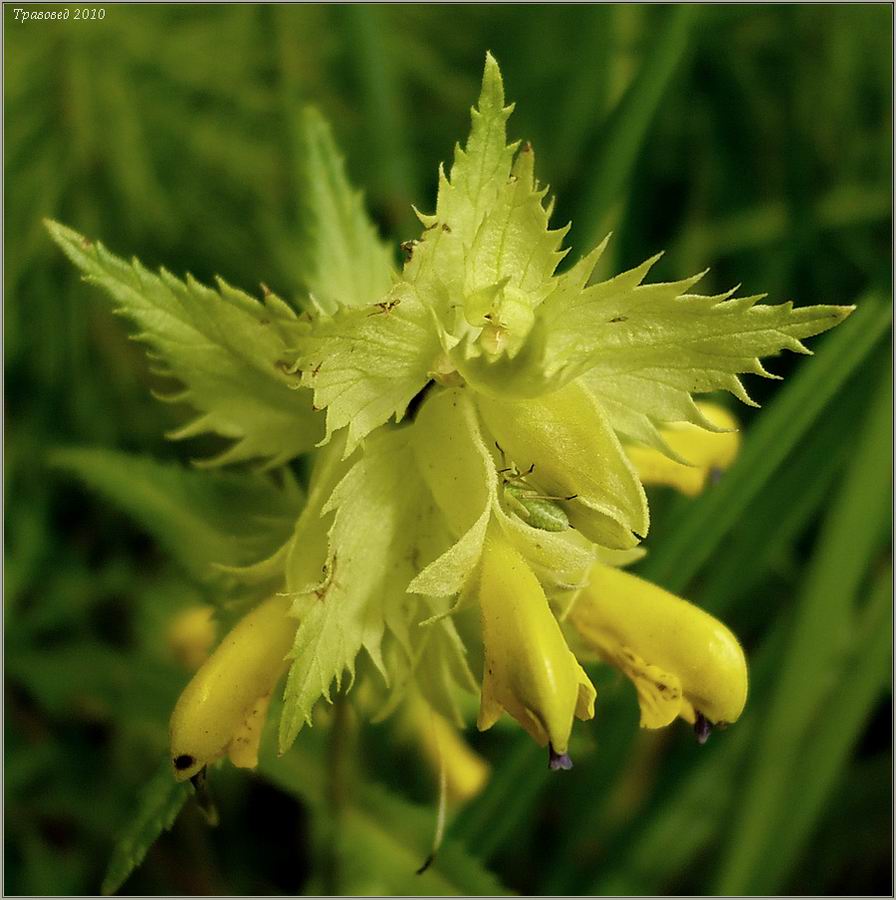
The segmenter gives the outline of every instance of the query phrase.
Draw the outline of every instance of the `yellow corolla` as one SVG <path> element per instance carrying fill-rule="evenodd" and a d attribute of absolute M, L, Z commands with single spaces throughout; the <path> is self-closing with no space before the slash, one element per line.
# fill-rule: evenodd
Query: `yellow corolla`
<path fill-rule="evenodd" d="M 579 594 L 567 619 L 605 660 L 617 666 L 634 682 L 640 703 L 642 728 L 661 728 L 680 716 L 693 724 L 701 743 L 707 738 L 713 725 L 733 723 L 740 715 L 746 702 L 748 682 L 747 667 L 741 646 L 730 630 L 703 610 L 638 577 L 600 563 L 591 572 L 590 585 Z"/>
<path fill-rule="evenodd" d="M 711 432 L 692 424 L 684 422 L 667 425 L 659 432 L 671 450 L 691 465 L 685 465 L 672 459 L 655 449 L 644 446 L 626 446 L 626 453 L 634 466 L 642 483 L 646 485 L 659 484 L 671 486 L 690 496 L 700 494 L 710 476 L 725 470 L 733 463 L 740 446 L 739 422 L 729 411 L 718 405 L 707 403 L 696 403 L 698 409 L 714 426 L 728 430 L 721 432 Z"/>
<path fill-rule="evenodd" d="M 172 761 L 177 779 L 184 780 L 197 774 L 208 764 L 226 754 L 237 767 L 253 768 L 256 764 L 261 731 L 272 692 L 287 664 L 286 656 L 292 647 L 297 624 L 288 614 L 292 601 L 289 597 L 275 596 L 264 602 L 242 618 L 196 673 L 179 698 L 170 720 L 170 744 Z"/>
<path fill-rule="evenodd" d="M 461 805 L 479 794 L 487 782 L 490 775 L 490 765 L 467 744 L 458 728 L 436 712 L 425 701 L 415 696 L 407 706 L 407 723 L 414 739 L 419 745 L 428 764 L 434 772 L 444 772 L 447 801 L 450 806 Z"/>
<path fill-rule="evenodd" d="M 207 658 L 215 641 L 216 629 L 212 607 L 207 605 L 196 605 L 179 612 L 172 620 L 167 631 L 167 642 L 174 656 L 183 667 L 191 671 L 198 669 Z"/>
<path fill-rule="evenodd" d="M 595 689 L 568 647 L 539 582 L 524 559 L 496 528 L 486 538 L 481 564 L 479 594 L 484 652 L 484 667 L 478 727 L 483 731 L 492 726 L 504 710 L 511 714 L 541 746 L 549 745 L 551 768 L 569 768 L 571 764 L 567 752 L 573 718 L 588 719 L 593 717 Z"/>

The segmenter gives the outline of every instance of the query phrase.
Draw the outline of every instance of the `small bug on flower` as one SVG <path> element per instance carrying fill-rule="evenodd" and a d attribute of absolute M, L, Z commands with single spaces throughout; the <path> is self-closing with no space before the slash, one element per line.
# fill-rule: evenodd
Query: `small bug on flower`
<path fill-rule="evenodd" d="M 565 497 L 552 496 L 540 494 L 525 479 L 534 472 L 534 462 L 525 472 L 521 472 L 514 464 L 507 467 L 505 453 L 496 441 L 496 446 L 502 456 L 502 468 L 497 471 L 502 476 L 504 484 L 504 496 L 510 509 L 519 517 L 532 527 L 545 531 L 560 532 L 568 529 L 570 525 L 567 515 L 557 501 L 568 501 L 574 499 L 576 495 Z"/>

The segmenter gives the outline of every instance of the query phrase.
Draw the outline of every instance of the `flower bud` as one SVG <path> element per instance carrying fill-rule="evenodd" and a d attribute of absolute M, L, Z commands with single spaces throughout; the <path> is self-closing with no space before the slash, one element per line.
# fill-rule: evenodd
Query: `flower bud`
<path fill-rule="evenodd" d="M 503 710 L 509 712 L 542 747 L 550 743 L 552 759 L 566 755 L 574 715 L 583 720 L 593 717 L 595 689 L 569 649 L 540 584 L 524 559 L 496 529 L 487 536 L 482 560 L 479 596 L 485 660 L 478 728 L 485 730 L 492 726 Z"/>
<path fill-rule="evenodd" d="M 207 658 L 215 640 L 216 630 L 212 607 L 207 605 L 196 605 L 179 612 L 172 620 L 167 630 L 167 641 L 173 655 L 184 668 L 191 671 L 198 669 Z"/>
<path fill-rule="evenodd" d="M 733 723 L 740 715 L 746 702 L 748 681 L 746 661 L 740 643 L 726 626 L 698 607 L 640 578 L 601 563 L 593 567 L 589 586 L 581 591 L 567 618 L 585 639 L 606 661 L 620 668 L 634 683 L 638 693 L 642 727 L 655 728 L 666 726 L 678 715 L 705 731 L 709 725 Z"/>
<path fill-rule="evenodd" d="M 642 483 L 668 485 L 690 496 L 695 496 L 703 490 L 708 479 L 726 469 L 733 463 L 740 446 L 737 419 L 723 407 L 707 403 L 697 403 L 700 413 L 715 426 L 728 430 L 720 432 L 712 432 L 687 422 L 669 424 L 660 431 L 661 436 L 671 450 L 690 465 L 684 465 L 656 449 L 644 446 L 627 446 L 626 453 L 637 471 Z"/>
<path fill-rule="evenodd" d="M 408 722 L 428 764 L 434 772 L 444 771 L 447 800 L 450 806 L 458 806 L 467 802 L 480 793 L 485 786 L 490 775 L 490 765 L 467 744 L 458 728 L 432 709 L 425 701 L 415 698 L 407 710 Z"/>

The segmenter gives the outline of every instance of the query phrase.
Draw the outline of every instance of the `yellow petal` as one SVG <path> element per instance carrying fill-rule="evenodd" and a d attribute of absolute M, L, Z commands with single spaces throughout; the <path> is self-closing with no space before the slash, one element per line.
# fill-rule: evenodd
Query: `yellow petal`
<path fill-rule="evenodd" d="M 724 471 L 733 463 L 740 446 L 740 435 L 737 430 L 739 424 L 732 414 L 722 407 L 707 403 L 697 403 L 699 410 L 714 426 L 731 430 L 723 432 L 711 432 L 687 422 L 669 424 L 659 432 L 672 451 L 691 465 L 685 465 L 670 458 L 657 449 L 643 446 L 627 446 L 626 451 L 643 484 L 659 484 L 672 486 L 690 497 L 700 493 L 712 473 Z"/>
<path fill-rule="evenodd" d="M 216 629 L 212 607 L 207 605 L 197 605 L 184 610 L 173 618 L 167 630 L 167 642 L 174 656 L 184 668 L 193 671 L 199 668 L 207 658 L 215 641 Z"/>
<path fill-rule="evenodd" d="M 292 600 L 285 596 L 274 596 L 248 613 L 225 637 L 220 645 L 193 677 L 177 701 L 170 723 L 170 749 L 176 777 L 181 781 L 196 775 L 204 766 L 227 753 L 236 737 L 246 738 L 246 746 L 251 752 L 252 736 L 252 713 L 259 702 L 270 695 L 287 665 L 286 656 L 293 644 L 297 621 L 288 615 Z"/>
<path fill-rule="evenodd" d="M 253 705 L 243 722 L 237 729 L 228 746 L 228 756 L 233 765 L 239 768 L 255 768 L 258 763 L 258 755 L 262 733 L 272 694 L 268 693 L 257 700 Z"/>
<path fill-rule="evenodd" d="M 414 704 L 414 725 L 424 756 L 433 770 L 437 772 L 444 765 L 448 803 L 453 806 L 459 805 L 478 795 L 484 787 L 490 775 L 490 768 L 487 762 L 466 743 L 457 728 L 422 702 Z"/>
<path fill-rule="evenodd" d="M 480 606 L 485 658 L 481 703 L 478 725 L 481 731 L 491 727 L 504 710 L 511 714 L 541 746 L 551 745 L 552 759 L 566 755 L 574 715 L 584 719 L 593 717 L 595 689 L 568 647 L 539 582 L 524 559 L 496 529 L 487 536 L 481 565 Z"/>
<path fill-rule="evenodd" d="M 746 702 L 748 679 L 745 657 L 738 641 L 728 628 L 701 609 L 644 580 L 609 566 L 598 564 L 592 569 L 589 587 L 580 593 L 568 617 L 586 641 L 608 661 L 618 666 L 634 681 L 638 691 L 644 728 L 662 727 L 678 715 L 691 722 L 732 723 L 740 716 Z"/>
<path fill-rule="evenodd" d="M 677 676 L 645 661 L 628 646 L 608 646 L 604 652 L 634 683 L 637 691 L 641 713 L 641 727 L 654 729 L 664 727 L 669 724 L 683 711 L 683 694 L 680 680 Z"/>

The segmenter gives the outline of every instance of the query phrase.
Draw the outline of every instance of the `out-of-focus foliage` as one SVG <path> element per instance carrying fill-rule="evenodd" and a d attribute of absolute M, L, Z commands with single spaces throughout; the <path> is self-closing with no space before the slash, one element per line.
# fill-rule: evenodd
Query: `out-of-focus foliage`
<path fill-rule="evenodd" d="M 313 102 L 332 123 L 354 183 L 362 185 L 385 237 L 404 241 L 417 231 L 409 204 L 432 208 L 436 167 L 464 131 L 487 48 L 500 60 L 509 95 L 520 101 L 512 132 L 539 148 L 539 174 L 559 192 L 556 221 L 576 220 L 574 257 L 614 229 L 602 272 L 619 271 L 666 247 L 655 274 L 671 280 L 712 265 L 703 288 L 768 291 L 771 300 L 859 305 L 851 320 L 823 339 L 784 387 L 756 380 L 749 386 L 764 412 L 741 411 L 745 433 L 741 458 L 719 483 L 693 501 L 654 491 L 649 552 L 637 570 L 725 618 L 749 650 L 753 682 L 744 720 L 700 749 L 684 728 L 661 734 L 639 732 L 631 686 L 600 668 L 591 672 L 598 687 L 596 720 L 578 731 L 574 771 L 550 774 L 536 748 L 516 729 L 469 737 L 493 766 L 488 788 L 450 820 L 445 851 L 430 874 L 414 879 L 435 817 L 433 778 L 387 724 L 346 729 L 350 746 L 328 746 L 324 728 L 307 729 L 284 760 L 264 759 L 255 777 L 221 767 L 211 782 L 222 824 L 210 830 L 192 800 L 122 889 L 130 893 L 460 892 L 591 893 L 887 893 L 890 889 L 890 371 L 890 8 L 886 6 L 643 7 L 639 6 L 108 6 L 103 21 L 18 22 L 7 5 L 5 27 L 5 441 L 6 892 L 85 894 L 99 889 L 111 851 L 165 749 L 167 717 L 186 678 L 164 638 L 173 615 L 195 603 L 221 601 L 223 588 L 172 557 L 105 499 L 70 476 L 107 457 L 56 452 L 74 446 L 138 452 L 173 462 L 205 457 L 227 447 L 211 437 L 171 445 L 161 435 L 184 421 L 184 409 L 152 400 L 148 390 L 168 391 L 97 292 L 87 289 L 45 234 L 40 219 L 51 215 L 144 262 L 257 291 L 260 280 L 288 300 L 304 296 L 297 182 L 310 150 L 298 139 L 302 108 Z M 227 497 L 225 483 L 188 489 L 215 505 Z M 106 496 L 116 500 L 115 472 L 106 467 Z M 159 473 L 159 504 L 176 477 Z M 783 375 L 794 363 L 782 356 L 768 367 Z"/>

